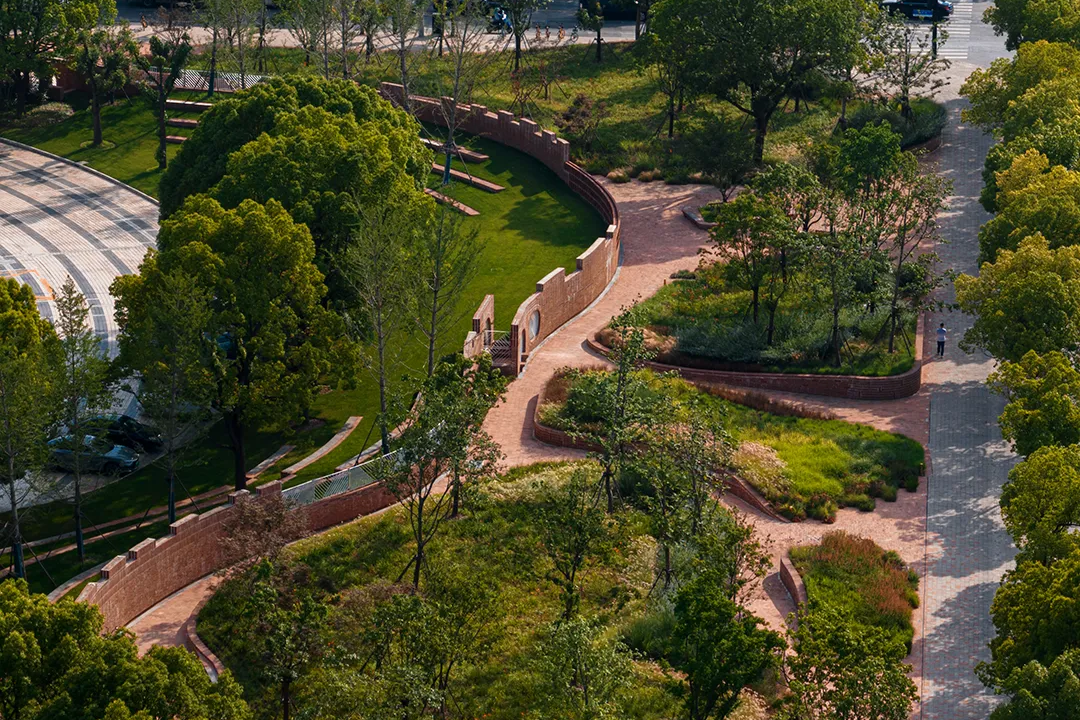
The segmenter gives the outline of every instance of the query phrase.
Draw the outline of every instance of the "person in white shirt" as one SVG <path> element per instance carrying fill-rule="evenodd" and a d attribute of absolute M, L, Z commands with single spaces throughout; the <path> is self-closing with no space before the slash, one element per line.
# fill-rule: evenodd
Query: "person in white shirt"
<path fill-rule="evenodd" d="M 945 344 L 947 339 L 947 331 L 944 323 L 942 322 L 937 330 L 937 357 L 944 357 Z"/>

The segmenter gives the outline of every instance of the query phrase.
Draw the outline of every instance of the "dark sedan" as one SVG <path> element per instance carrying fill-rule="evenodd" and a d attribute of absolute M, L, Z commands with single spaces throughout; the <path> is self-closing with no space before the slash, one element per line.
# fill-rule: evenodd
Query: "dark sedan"
<path fill-rule="evenodd" d="M 98 436 L 104 437 L 117 444 L 130 447 L 140 451 L 157 451 L 162 447 L 163 442 L 158 432 L 152 428 L 125 415 L 108 414 L 94 417 L 89 420 L 86 425 L 90 432 Z"/>
<path fill-rule="evenodd" d="M 92 435 L 83 435 L 83 443 L 76 443 L 74 436 L 66 435 L 49 441 L 50 461 L 53 466 L 61 470 L 70 471 L 74 470 L 76 463 L 77 452 L 79 468 L 85 472 L 111 475 L 133 470 L 138 466 L 139 455 L 132 449 Z"/>
<path fill-rule="evenodd" d="M 914 20 L 945 21 L 953 14 L 953 3 L 948 0 L 882 0 L 880 6 L 891 15 L 900 14 Z"/>

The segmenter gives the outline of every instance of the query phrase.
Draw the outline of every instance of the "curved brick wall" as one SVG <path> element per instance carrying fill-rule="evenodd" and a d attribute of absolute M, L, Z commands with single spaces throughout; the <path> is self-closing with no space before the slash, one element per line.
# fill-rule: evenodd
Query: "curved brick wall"
<path fill-rule="evenodd" d="M 222 568 L 224 562 L 219 542 L 223 524 L 238 499 L 248 494 L 243 491 L 229 495 L 229 504 L 198 515 L 189 515 L 172 524 L 167 537 L 145 540 L 129 550 L 126 556 L 118 556 L 103 567 L 100 580 L 86 585 L 77 601 L 97 604 L 104 616 L 104 631 L 109 632 L 123 626 L 170 595 L 197 580 Z M 328 498 L 297 510 L 306 514 L 308 531 L 315 532 L 395 504 L 396 499 L 380 485 L 376 484 Z M 256 489 L 257 498 L 281 493 L 280 481 Z"/>
<path fill-rule="evenodd" d="M 911 369 L 901 374 L 883 377 L 782 373 L 722 371 L 648 362 L 647 366 L 659 372 L 675 371 L 687 380 L 723 384 L 749 388 L 865 400 L 895 400 L 913 395 L 919 391 L 922 383 L 924 319 L 921 315 L 917 322 L 914 365 Z M 606 355 L 611 349 L 592 338 L 586 338 L 587 345 L 595 351 Z"/>
<path fill-rule="evenodd" d="M 600 182 L 569 159 L 569 143 L 531 121 L 506 111 L 492 112 L 483 105 L 458 105 L 456 112 L 461 130 L 519 150 L 538 160 L 554 171 L 569 187 L 593 207 L 608 224 L 605 236 L 597 239 L 576 261 L 576 268 L 568 274 L 564 268 L 556 268 L 537 283 L 536 292 L 520 305 L 511 324 L 512 373 L 518 374 L 530 351 L 567 321 L 582 311 L 602 293 L 613 277 L 618 265 L 620 224 L 617 204 Z M 443 106 L 451 102 L 450 98 L 437 99 L 414 95 L 410 97 L 412 113 L 423 121 L 445 126 Z M 400 106 L 403 101 L 403 90 L 400 84 L 380 83 L 380 94 Z M 539 322 L 532 326 L 533 313 L 538 313 Z"/>
<path fill-rule="evenodd" d="M 780 559 L 779 575 L 782 582 L 797 608 L 806 606 L 808 599 L 806 588 L 803 580 L 788 556 L 784 555 Z"/>

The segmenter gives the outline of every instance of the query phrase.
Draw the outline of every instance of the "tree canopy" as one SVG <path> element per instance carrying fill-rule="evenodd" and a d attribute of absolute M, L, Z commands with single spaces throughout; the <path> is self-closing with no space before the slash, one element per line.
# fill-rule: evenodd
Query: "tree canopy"
<path fill-rule="evenodd" d="M 978 278 L 962 274 L 955 280 L 958 304 L 962 310 L 975 316 L 974 325 L 964 334 L 963 347 L 981 347 L 998 359 L 1017 362 L 1031 349 L 1040 354 L 1056 351 L 1072 351 L 1080 342 L 1080 247 L 1069 246 L 1052 249 L 1040 234 L 1023 239 L 1016 251 L 1001 250 L 995 262 L 983 264 Z"/>
<path fill-rule="evenodd" d="M 306 137 L 292 141 L 296 143 L 310 142 L 311 138 L 293 116 L 302 108 L 313 106 L 335 116 L 351 116 L 357 126 L 374 125 L 362 136 L 368 140 L 377 134 L 384 136 L 385 142 L 371 152 L 362 146 L 356 150 L 367 163 L 369 153 L 390 152 L 393 164 L 419 180 L 427 174 L 430 156 L 419 140 L 419 128 L 415 120 L 380 97 L 376 89 L 343 80 L 328 80 L 307 76 L 274 77 L 232 97 L 218 102 L 200 118 L 200 125 L 181 148 L 162 177 L 160 189 L 162 218 L 166 218 L 176 212 L 188 196 L 210 190 L 226 176 L 231 154 L 263 135 L 299 134 Z M 279 153 L 282 147 L 271 142 L 263 147 Z M 333 157 L 330 153 L 318 153 L 313 159 L 327 160 Z M 314 180 L 323 181 L 331 169 L 323 169 Z M 250 152 L 240 166 L 252 169 Z M 288 207 L 287 199 L 274 197 Z M 282 179 L 276 171 L 271 177 Z"/>
<path fill-rule="evenodd" d="M 187 720 L 249 720 L 251 714 L 242 697 L 242 690 L 227 671 L 213 684 L 195 656 L 183 648 L 154 648 L 140 659 L 131 635 L 123 631 L 102 635 L 103 619 L 96 606 L 65 600 L 51 604 L 45 595 L 29 593 L 24 580 L 0 582 L 0 718 L 15 720 L 98 720 L 130 717 Z"/>

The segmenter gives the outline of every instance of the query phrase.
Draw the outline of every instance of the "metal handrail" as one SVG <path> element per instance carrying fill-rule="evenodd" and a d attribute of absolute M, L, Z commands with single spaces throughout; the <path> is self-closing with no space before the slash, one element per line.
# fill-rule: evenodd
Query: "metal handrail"
<path fill-rule="evenodd" d="M 369 460 L 331 474 L 311 480 L 284 490 L 281 495 L 294 505 L 302 506 L 309 505 L 320 500 L 371 485 L 384 480 L 397 470 L 403 459 L 401 451 L 397 450 L 389 454 L 377 456 Z"/>

